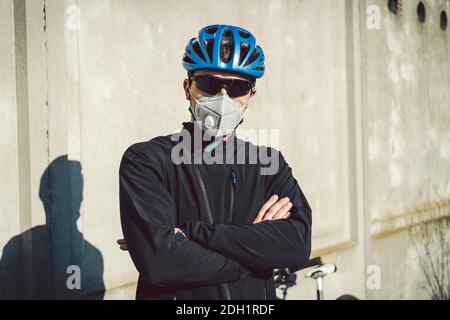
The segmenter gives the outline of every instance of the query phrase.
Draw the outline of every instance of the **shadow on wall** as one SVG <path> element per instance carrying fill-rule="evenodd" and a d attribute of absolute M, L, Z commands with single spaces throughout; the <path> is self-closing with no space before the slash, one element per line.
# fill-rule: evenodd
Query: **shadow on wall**
<path fill-rule="evenodd" d="M 83 198 L 83 179 L 80 162 L 74 161 L 69 161 L 66 155 L 56 159 L 50 164 L 41 177 L 39 195 L 44 206 L 46 217 L 46 224 L 34 227 L 10 239 L 3 250 L 0 262 L 0 299 L 103 299 L 104 295 L 103 270 L 103 258 L 100 251 L 83 238 L 83 234 L 78 229 L 76 223 L 80 215 L 80 208 Z"/>

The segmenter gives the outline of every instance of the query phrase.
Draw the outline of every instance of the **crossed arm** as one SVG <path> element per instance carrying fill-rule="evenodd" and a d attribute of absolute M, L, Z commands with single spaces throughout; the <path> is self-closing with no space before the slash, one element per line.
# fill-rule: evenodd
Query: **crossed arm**
<path fill-rule="evenodd" d="M 288 219 L 291 217 L 291 213 L 288 211 L 292 208 L 292 204 L 287 196 L 281 199 L 280 200 L 278 195 L 273 195 L 266 201 L 259 211 L 252 223 L 255 224 L 264 221 L 273 221 L 283 219 Z M 126 243 L 125 239 L 118 239 L 117 243 L 122 251 L 128 251 L 128 247 Z M 174 230 L 174 234 L 180 232 L 186 236 L 181 228 L 175 226 Z"/>
<path fill-rule="evenodd" d="M 130 148 L 123 157 L 120 172 L 120 194 L 122 226 L 125 239 L 117 241 L 122 249 L 128 249 L 139 272 L 146 280 L 160 286 L 195 286 L 236 281 L 250 275 L 252 268 L 269 269 L 280 267 L 293 267 L 301 265 L 308 260 L 310 251 L 310 236 L 311 216 L 310 209 L 298 185 L 285 162 L 277 175 L 268 181 L 268 189 L 278 193 L 282 198 L 272 197 L 261 207 L 252 224 L 239 226 L 190 222 L 183 226 L 173 226 L 167 219 L 167 215 L 173 215 L 175 209 L 170 195 L 165 191 L 160 168 L 154 167 L 157 162 L 152 156 L 135 148 Z M 187 238 L 176 235 L 181 230 L 186 234 Z"/>

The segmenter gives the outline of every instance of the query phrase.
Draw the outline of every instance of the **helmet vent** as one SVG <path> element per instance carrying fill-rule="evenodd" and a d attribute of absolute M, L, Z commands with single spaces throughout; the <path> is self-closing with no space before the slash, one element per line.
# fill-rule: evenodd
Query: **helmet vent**
<path fill-rule="evenodd" d="M 220 51 L 220 55 L 221 59 L 224 63 L 228 63 L 231 59 L 233 55 L 234 47 L 234 42 L 232 34 L 232 32 L 228 30 L 224 32 L 224 33 L 221 40 Z"/>
<path fill-rule="evenodd" d="M 240 50 L 240 54 L 239 65 L 241 65 L 247 55 L 249 51 L 250 47 L 247 43 L 241 43 Z"/>
<path fill-rule="evenodd" d="M 216 27 L 209 27 L 204 31 L 208 34 L 213 34 L 217 32 L 218 28 Z"/>
<path fill-rule="evenodd" d="M 199 45 L 198 40 L 195 40 L 193 43 L 193 49 L 196 54 L 204 61 L 206 62 L 206 60 L 201 49 Z"/>
<path fill-rule="evenodd" d="M 249 65 L 258 59 L 260 56 L 259 52 L 255 49 L 247 62 L 245 66 Z"/>
<path fill-rule="evenodd" d="M 213 59 L 214 43 L 214 39 L 210 39 L 206 40 L 206 45 L 205 43 L 206 50 L 210 60 L 211 62 Z"/>
<path fill-rule="evenodd" d="M 190 57 L 186 55 L 183 57 L 183 61 L 190 64 L 195 64 L 195 62 L 190 58 L 188 58 Z"/>
<path fill-rule="evenodd" d="M 247 39 L 250 37 L 250 34 L 246 32 L 240 31 L 239 30 L 239 35 L 244 38 Z"/>

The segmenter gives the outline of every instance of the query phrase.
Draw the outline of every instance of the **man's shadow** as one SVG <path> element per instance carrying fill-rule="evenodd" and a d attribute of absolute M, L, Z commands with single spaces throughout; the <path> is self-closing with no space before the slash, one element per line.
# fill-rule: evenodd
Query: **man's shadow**
<path fill-rule="evenodd" d="M 80 215 L 80 208 L 83 198 L 83 179 L 80 162 L 74 161 L 69 161 L 66 155 L 57 158 L 49 165 L 41 177 L 39 195 L 44 207 L 46 216 L 46 224 L 34 227 L 10 239 L 4 248 L 0 260 L 0 299 L 103 299 L 105 289 L 103 279 L 103 258 L 100 251 L 83 238 L 83 234 L 79 231 L 76 223 Z"/>

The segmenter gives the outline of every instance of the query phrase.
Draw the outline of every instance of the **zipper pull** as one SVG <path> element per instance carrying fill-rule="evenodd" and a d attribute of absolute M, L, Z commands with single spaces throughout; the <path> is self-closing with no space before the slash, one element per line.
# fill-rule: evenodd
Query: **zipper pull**
<path fill-rule="evenodd" d="M 233 187 L 235 193 L 237 193 L 237 176 L 234 170 L 231 173 L 231 179 Z"/>

